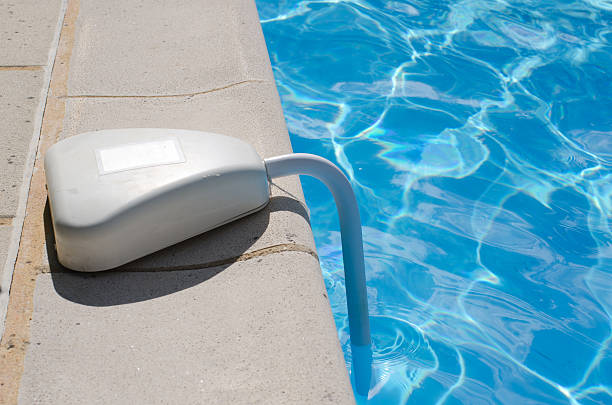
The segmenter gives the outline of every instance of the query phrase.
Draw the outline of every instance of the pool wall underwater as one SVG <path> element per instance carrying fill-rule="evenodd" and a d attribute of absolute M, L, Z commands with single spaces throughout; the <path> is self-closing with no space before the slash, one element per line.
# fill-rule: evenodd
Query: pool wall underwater
<path fill-rule="evenodd" d="M 358 403 L 571 404 L 612 404 L 612 4 L 608 1 L 365 1 L 256 1 L 294 151 L 319 154 L 337 163 L 351 180 L 361 208 L 374 352 L 374 376 L 368 396 L 357 396 Z M 330 193 L 314 180 L 303 178 L 302 182 L 326 284 L 348 370 L 351 362 L 338 222 Z"/>

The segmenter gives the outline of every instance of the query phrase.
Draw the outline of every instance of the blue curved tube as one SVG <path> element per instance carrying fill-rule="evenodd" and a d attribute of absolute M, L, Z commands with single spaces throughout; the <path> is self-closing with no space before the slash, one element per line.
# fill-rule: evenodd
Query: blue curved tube
<path fill-rule="evenodd" d="M 298 153 L 274 157 L 264 160 L 269 178 L 274 178 L 300 174 L 315 177 L 324 183 L 330 190 L 334 198 L 338 211 L 340 223 L 342 245 L 350 336 L 352 352 L 359 355 L 353 357 L 354 375 L 358 393 L 362 395 L 367 394 L 371 372 L 371 343 L 364 260 L 362 234 L 358 205 L 351 184 L 339 168 L 329 161 L 321 157 L 311 154 Z"/>

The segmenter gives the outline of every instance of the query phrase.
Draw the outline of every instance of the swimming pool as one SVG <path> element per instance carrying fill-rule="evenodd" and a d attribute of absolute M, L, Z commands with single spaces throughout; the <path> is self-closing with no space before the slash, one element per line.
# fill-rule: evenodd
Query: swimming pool
<path fill-rule="evenodd" d="M 357 397 L 359 403 L 408 403 L 523 404 L 612 403 L 612 3 L 608 0 L 566 1 L 308 1 L 257 1 L 258 8 L 294 150 L 322 155 L 340 165 L 353 183 L 361 207 L 374 349 L 375 380 L 368 397 Z M 302 179 L 328 292 L 348 366 L 351 361 L 337 217 L 330 193 L 313 179 Z"/>

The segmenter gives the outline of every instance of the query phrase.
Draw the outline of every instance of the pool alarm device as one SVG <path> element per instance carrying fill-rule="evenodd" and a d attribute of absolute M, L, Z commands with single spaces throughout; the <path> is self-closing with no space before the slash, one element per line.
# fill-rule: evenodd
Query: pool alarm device
<path fill-rule="evenodd" d="M 269 183 L 273 178 L 299 174 L 311 175 L 323 181 L 331 190 L 337 205 L 340 219 L 351 341 L 356 353 L 370 348 L 370 337 L 361 227 L 357 203 L 350 183 L 341 171 L 330 162 L 318 156 L 306 154 L 290 154 L 263 160 L 248 143 L 228 136 L 191 130 L 138 128 L 94 131 L 70 137 L 52 146 L 45 155 L 44 164 L 58 259 L 67 268 L 84 272 L 94 272 L 114 268 L 262 209 L 270 200 Z M 369 385 L 369 366 L 358 367 L 356 374 Z"/>

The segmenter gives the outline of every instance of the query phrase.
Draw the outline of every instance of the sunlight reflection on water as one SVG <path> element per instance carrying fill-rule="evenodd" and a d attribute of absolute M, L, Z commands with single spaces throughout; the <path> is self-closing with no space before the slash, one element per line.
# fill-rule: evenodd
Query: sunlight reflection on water
<path fill-rule="evenodd" d="M 367 397 L 358 396 L 358 403 L 612 403 L 612 51 L 612 3 L 606 0 L 513 2 L 479 0 L 449 1 L 256 1 L 295 151 L 317 153 L 338 163 L 353 182 L 362 213 L 374 349 L 374 383 Z M 351 359 L 337 219 L 329 193 L 315 181 L 302 179 L 332 307 L 349 370 Z"/>

